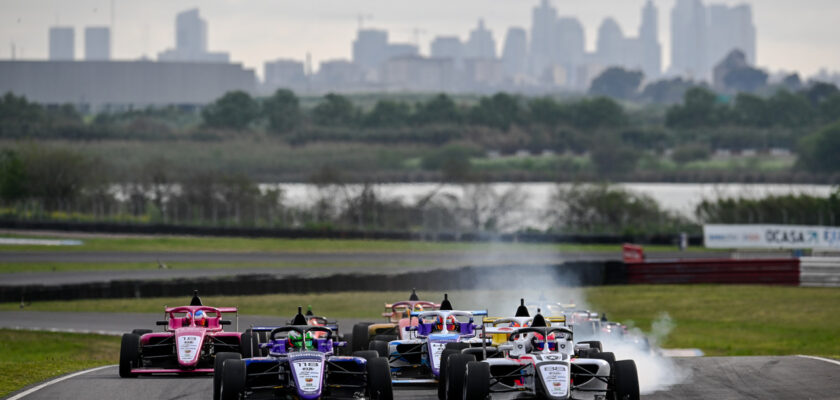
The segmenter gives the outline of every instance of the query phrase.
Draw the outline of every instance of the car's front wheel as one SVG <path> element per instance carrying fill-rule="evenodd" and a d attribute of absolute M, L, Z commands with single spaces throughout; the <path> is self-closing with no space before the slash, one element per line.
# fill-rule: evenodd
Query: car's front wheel
<path fill-rule="evenodd" d="M 137 375 L 131 372 L 132 368 L 139 363 L 140 355 L 140 336 L 136 334 L 131 333 L 122 335 L 119 363 L 119 377 L 128 378 L 136 377 Z"/>
<path fill-rule="evenodd" d="M 239 400 L 242 394 L 244 394 L 246 381 L 246 368 L 244 360 L 228 359 L 223 364 L 220 391 L 220 400 Z"/>
<path fill-rule="evenodd" d="M 222 352 L 217 354 L 216 354 L 214 362 L 213 391 L 213 400 L 220 400 L 220 396 L 221 378 L 222 378 L 224 361 L 234 359 L 241 360 L 242 357 L 241 354 L 232 352 Z"/>
<path fill-rule="evenodd" d="M 640 400 L 640 392 L 637 369 L 634 361 L 632 360 L 615 361 L 614 386 L 613 390 L 616 400 Z"/>
<path fill-rule="evenodd" d="M 393 400 L 393 391 L 389 364 L 387 359 L 383 358 L 376 358 L 367 361 L 368 386 L 368 392 L 372 400 Z"/>
<path fill-rule="evenodd" d="M 474 361 L 467 364 L 464 385 L 464 391 L 463 400 L 485 400 L 489 395 L 490 367 L 488 363 Z"/>

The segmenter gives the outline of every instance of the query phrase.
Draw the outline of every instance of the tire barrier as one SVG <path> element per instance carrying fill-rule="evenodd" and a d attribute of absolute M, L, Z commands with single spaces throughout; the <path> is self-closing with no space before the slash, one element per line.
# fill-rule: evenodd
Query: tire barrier
<path fill-rule="evenodd" d="M 120 298 L 136 298 L 180 296 L 195 289 L 208 295 L 252 295 L 286 293 L 308 293 L 350 291 L 375 291 L 390 290 L 405 291 L 415 288 L 425 290 L 504 289 L 518 287 L 517 282 L 530 289 L 548 289 L 560 286 L 590 286 L 623 284 L 627 280 L 625 265 L 620 262 L 573 262 L 556 265 L 536 266 L 516 266 L 468 267 L 388 274 L 342 274 L 306 277 L 300 276 L 250 275 L 221 278 L 158 280 L 134 280 L 56 285 L 0 286 L 0 302 L 25 302 L 59 300 Z"/>
<path fill-rule="evenodd" d="M 0 228 L 5 229 L 38 230 L 117 234 L 137 234 L 152 235 L 156 234 L 231 237 L 300 239 L 355 239 L 378 240 L 405 240 L 451 242 L 497 242 L 604 244 L 619 244 L 629 242 L 652 245 L 678 245 L 680 235 L 657 235 L 635 236 L 609 235 L 570 235 L 527 232 L 507 234 L 436 232 L 403 232 L 381 231 L 300 229 L 237 227 L 216 227 L 158 224 L 129 224 L 93 222 L 43 221 L 6 220 L 0 220 Z M 693 236 L 689 238 L 689 245 L 702 245 L 703 240 L 702 236 Z"/>
<path fill-rule="evenodd" d="M 800 285 L 811 287 L 840 287 L 840 257 L 802 257 L 800 260 Z"/>
<path fill-rule="evenodd" d="M 627 282 L 631 284 L 700 284 L 704 283 L 729 284 L 800 285 L 800 259 L 791 258 L 789 259 L 755 259 L 751 260 L 735 259 L 705 259 L 631 263 L 627 263 Z"/>

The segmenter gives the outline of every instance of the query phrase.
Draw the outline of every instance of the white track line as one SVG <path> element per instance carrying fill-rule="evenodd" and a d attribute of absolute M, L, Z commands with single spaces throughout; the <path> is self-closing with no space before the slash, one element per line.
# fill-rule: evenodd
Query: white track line
<path fill-rule="evenodd" d="M 85 374 L 96 371 L 116 366 L 117 365 L 109 365 L 81 371 L 67 375 L 48 381 L 5 400 L 18 400 L 35 392 L 49 386 L 60 382 L 69 379 Z"/>
<path fill-rule="evenodd" d="M 804 355 L 796 355 L 799 357 L 817 360 L 822 361 L 829 363 L 835 364 L 839 366 L 840 366 L 840 361 L 825 358 L 821 357 L 812 356 Z"/>

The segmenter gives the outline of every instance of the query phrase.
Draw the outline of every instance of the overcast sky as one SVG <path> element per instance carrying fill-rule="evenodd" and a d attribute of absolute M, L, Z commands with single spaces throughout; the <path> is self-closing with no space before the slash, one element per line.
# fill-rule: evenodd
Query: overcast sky
<path fill-rule="evenodd" d="M 155 59 L 158 52 L 173 46 L 175 13 L 198 6 L 209 27 L 209 46 L 212 51 L 229 51 L 232 61 L 244 63 L 261 74 L 263 61 L 279 58 L 304 59 L 307 52 L 311 53 L 316 69 L 320 60 L 349 57 L 359 15 L 366 15 L 364 26 L 387 29 L 392 41 L 413 42 L 418 38 L 422 53 L 427 53 L 429 43 L 435 35 L 457 35 L 465 39 L 479 18 L 484 18 L 501 49 L 506 29 L 511 26 L 530 27 L 532 9 L 540 0 L 190 0 L 113 0 L 115 20 L 112 56 L 117 59 L 135 59 L 145 55 Z M 758 63 L 771 70 L 796 70 L 809 76 L 822 68 L 840 71 L 840 0 L 751 0 L 758 33 Z M 83 27 L 90 25 L 109 25 L 111 18 L 111 0 L 0 0 L 0 58 L 9 59 L 13 42 L 16 46 L 18 59 L 46 59 L 48 46 L 48 28 L 56 24 L 76 27 L 76 58 L 83 56 Z M 552 0 L 560 15 L 578 17 L 585 25 L 588 49 L 593 50 L 598 27 L 605 17 L 614 17 L 627 35 L 637 35 L 643 0 Z M 660 36 L 664 51 L 664 68 L 670 64 L 670 12 L 675 0 L 654 0 L 660 11 Z M 715 3 L 738 4 L 739 0 L 716 0 Z"/>

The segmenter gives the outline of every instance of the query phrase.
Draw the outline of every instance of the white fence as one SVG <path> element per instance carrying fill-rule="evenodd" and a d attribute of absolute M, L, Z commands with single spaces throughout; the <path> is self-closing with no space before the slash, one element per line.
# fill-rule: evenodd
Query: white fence
<path fill-rule="evenodd" d="M 800 285 L 814 287 L 840 287 L 840 257 L 802 257 L 800 260 Z"/>

